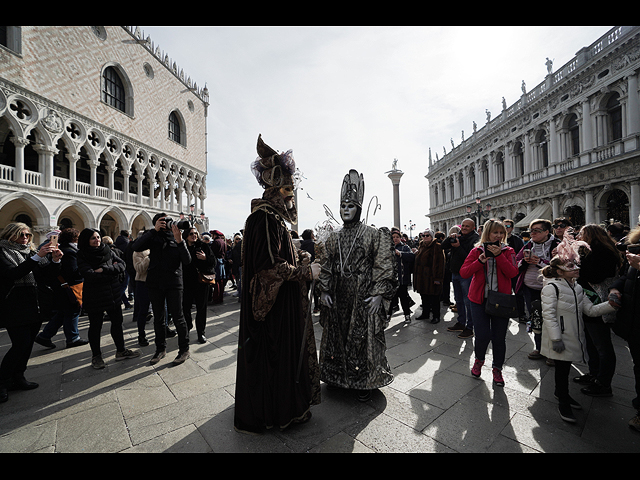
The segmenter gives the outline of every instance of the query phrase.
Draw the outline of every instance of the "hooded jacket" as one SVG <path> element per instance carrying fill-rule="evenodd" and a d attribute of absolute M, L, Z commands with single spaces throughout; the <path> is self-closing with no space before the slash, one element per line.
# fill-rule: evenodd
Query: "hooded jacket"
<path fill-rule="evenodd" d="M 607 302 L 595 305 L 586 297 L 581 286 L 577 283 L 572 284 L 565 279 L 555 278 L 544 278 L 541 294 L 542 312 L 543 321 L 541 347 L 540 353 L 547 358 L 583 364 L 587 364 L 588 358 L 583 317 L 583 313 L 590 316 L 597 317 L 616 310 Z M 553 341 L 562 340 L 566 349 L 558 353 L 552 349 Z"/>

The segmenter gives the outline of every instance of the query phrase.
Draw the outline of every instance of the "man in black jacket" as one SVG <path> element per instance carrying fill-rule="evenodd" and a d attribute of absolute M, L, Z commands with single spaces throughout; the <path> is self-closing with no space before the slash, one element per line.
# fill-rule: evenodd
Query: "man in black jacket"
<path fill-rule="evenodd" d="M 182 266 L 191 263 L 191 257 L 185 245 L 180 231 L 175 223 L 171 224 L 171 229 L 167 229 L 166 214 L 161 212 L 153 217 L 154 229 L 150 230 L 137 240 L 134 245 L 134 251 L 139 252 L 150 249 L 150 261 L 146 283 L 154 317 L 154 325 L 156 352 L 151 361 L 153 366 L 166 356 L 165 301 L 167 309 L 173 320 L 178 336 L 179 352 L 173 363 L 177 365 L 183 363 L 189 356 L 189 342 L 187 325 L 182 311 L 183 281 Z"/>
<path fill-rule="evenodd" d="M 446 330 L 453 332 L 459 332 L 458 338 L 469 338 L 473 336 L 473 322 L 471 316 L 468 295 L 471 279 L 461 277 L 459 272 L 466 258 L 480 238 L 478 234 L 475 230 L 476 225 L 474 219 L 468 218 L 461 223 L 461 233 L 451 235 L 442 242 L 442 246 L 445 251 L 451 250 L 450 263 L 450 267 L 458 316 L 456 324 Z"/>

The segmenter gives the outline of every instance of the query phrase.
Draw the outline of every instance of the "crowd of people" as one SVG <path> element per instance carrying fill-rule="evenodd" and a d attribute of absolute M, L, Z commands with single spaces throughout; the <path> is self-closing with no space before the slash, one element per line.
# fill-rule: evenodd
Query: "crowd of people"
<path fill-rule="evenodd" d="M 440 303 L 458 313 L 455 324 L 446 329 L 464 339 L 474 337 L 474 361 L 470 375 L 480 378 L 489 344 L 492 348 L 492 367 L 493 385 L 500 387 L 505 385 L 502 370 L 505 358 L 507 329 L 511 320 L 526 323 L 533 340 L 533 349 L 527 356 L 533 360 L 543 360 L 555 369 L 555 394 L 561 419 L 571 423 L 577 421 L 572 411 L 581 405 L 569 395 L 568 384 L 572 362 L 587 365 L 588 372 L 571 379 L 582 386 L 581 393 L 591 396 L 613 396 L 611 385 L 616 366 L 616 356 L 612 340 L 612 332 L 627 341 L 634 365 L 637 397 L 631 403 L 638 413 L 628 424 L 640 432 L 640 316 L 638 271 L 640 267 L 640 224 L 631 230 L 621 224 L 573 226 L 568 218 L 532 220 L 526 232 L 515 234 L 513 219 L 491 220 L 476 228 L 475 220 L 468 218 L 445 234 L 428 230 L 420 234 L 416 245 L 394 231 L 393 238 L 400 271 L 413 270 L 413 289 L 421 296 L 422 308 L 416 319 L 427 320 L 432 314 L 432 324 L 440 321 Z M 448 276 L 451 280 L 455 303 L 450 303 L 449 288 L 440 289 Z M 501 313 L 491 306 L 495 297 L 509 310 Z M 405 322 L 410 322 L 412 312 L 404 308 Z M 407 287 L 400 286 L 397 295 L 401 299 Z"/>
<path fill-rule="evenodd" d="M 560 417 L 567 422 L 576 422 L 573 412 L 581 404 L 569 395 L 569 381 L 580 384 L 583 395 L 611 396 L 616 363 L 611 330 L 628 342 L 634 365 L 637 395 L 632 404 L 639 412 L 628 424 L 640 431 L 640 314 L 638 273 L 640 269 L 640 225 L 630 230 L 615 224 L 606 227 L 590 224 L 575 228 L 567 218 L 533 220 L 524 235 L 514 234 L 514 221 L 491 219 L 478 228 L 469 217 L 446 233 L 426 229 L 413 241 L 394 227 L 390 232 L 392 260 L 385 268 L 396 276 L 388 303 L 380 303 L 386 328 L 395 312 L 401 309 L 406 325 L 414 319 L 440 323 L 443 309 L 449 308 L 458 315 L 448 329 L 462 339 L 474 338 L 474 360 L 470 374 L 480 379 L 489 345 L 492 351 L 491 373 L 495 387 L 505 386 L 502 370 L 505 361 L 507 332 L 510 320 L 526 323 L 534 344 L 529 359 L 545 361 L 555 368 L 555 391 Z M 53 350 L 52 339 L 62 327 L 67 348 L 90 345 L 92 368 L 105 368 L 100 342 L 103 323 L 108 320 L 115 349 L 115 362 L 138 357 L 140 352 L 125 347 L 122 310 L 132 308 L 140 346 L 148 346 L 147 325 L 152 318 L 156 352 L 150 362 L 156 364 L 166 356 L 167 337 L 178 336 L 178 351 L 173 363 L 179 365 L 189 358 L 189 332 L 195 327 L 198 342 L 204 343 L 208 304 L 221 303 L 225 285 L 230 282 L 240 303 L 242 299 L 242 235 L 228 239 L 216 229 L 202 234 L 192 224 L 181 229 L 164 214 L 155 215 L 152 229 L 140 232 L 134 240 L 123 230 L 115 242 L 91 227 L 81 231 L 71 228 L 48 233 L 46 241 L 35 247 L 29 226 L 13 222 L 0 233 L 0 274 L 3 302 L 21 307 L 4 310 L 0 325 L 7 330 L 12 345 L 0 364 L 0 402 L 7 402 L 11 389 L 30 390 L 39 386 L 24 377 L 34 343 Z M 315 248 L 335 248 L 317 241 L 312 230 L 305 230 L 300 240 L 294 231 L 294 251 L 306 251 L 307 261 L 315 262 Z M 321 284 L 329 284 L 345 272 L 334 272 L 313 288 L 320 276 L 301 274 L 307 290 L 313 289 L 314 313 L 321 312 Z M 328 347 L 323 341 L 323 350 L 332 350 L 331 361 L 320 351 L 320 372 L 341 387 L 353 387 L 334 370 L 326 370 L 333 360 L 336 346 Z M 487 308 L 496 292 L 512 308 L 508 314 Z M 79 317 L 86 314 L 89 322 L 88 340 L 81 338 L 78 329 Z M 351 246 L 364 241 L 361 222 L 354 222 Z M 334 307 L 350 289 L 345 282 L 326 306 Z M 588 372 L 570 379 L 572 363 L 586 364 Z M 421 303 L 416 310 L 408 288 L 419 294 Z M 359 398 L 366 400 L 374 387 L 364 389 Z M 371 229 L 371 242 L 379 242 L 377 230 Z M 393 377 L 389 372 L 378 386 L 390 383 Z"/>
<path fill-rule="evenodd" d="M 0 403 L 8 401 L 10 390 L 33 390 L 39 385 L 24 378 L 28 361 L 35 343 L 49 349 L 57 348 L 52 339 L 62 327 L 67 349 L 89 345 L 91 353 L 91 368 L 100 369 L 106 368 L 100 342 L 104 322 L 109 321 L 110 334 L 116 349 L 114 362 L 139 357 L 140 351 L 126 348 L 123 329 L 123 310 L 133 309 L 133 320 L 137 327 L 139 346 L 148 346 L 147 325 L 152 319 L 156 351 L 150 363 L 157 364 L 166 354 L 166 338 L 178 335 L 178 353 L 172 364 L 179 365 L 189 358 L 189 331 L 195 327 L 198 343 L 205 343 L 207 304 L 222 304 L 225 286 L 230 282 L 239 295 L 240 290 L 242 235 L 236 234 L 233 244 L 218 230 L 201 233 L 188 222 L 179 226 L 163 213 L 153 217 L 153 229 L 140 231 L 134 240 L 126 229 L 114 240 L 94 228 L 52 230 L 42 244 L 35 246 L 30 226 L 17 222 L 7 225 L 0 235 L 0 295 L 4 306 L 10 306 L 0 318 L 0 328 L 5 328 L 11 341 L 11 346 L 0 362 Z M 88 318 L 88 339 L 81 338 L 78 326 L 80 316 Z M 195 306 L 195 321 L 191 316 Z"/>

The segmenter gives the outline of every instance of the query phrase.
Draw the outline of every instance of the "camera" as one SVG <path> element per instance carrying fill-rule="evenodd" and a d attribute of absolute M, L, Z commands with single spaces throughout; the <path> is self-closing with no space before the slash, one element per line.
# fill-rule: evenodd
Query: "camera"
<path fill-rule="evenodd" d="M 640 244 L 634 244 L 628 245 L 624 242 L 620 242 L 616 244 L 616 246 L 619 251 L 624 252 L 629 251 L 629 253 L 636 254 L 636 255 L 640 254 Z"/>
<path fill-rule="evenodd" d="M 170 217 L 165 217 L 164 219 L 166 227 L 167 230 L 171 230 L 173 224 L 176 224 L 177 228 L 181 230 L 183 230 L 191 227 L 192 226 L 190 220 L 186 219 L 176 221 Z"/>

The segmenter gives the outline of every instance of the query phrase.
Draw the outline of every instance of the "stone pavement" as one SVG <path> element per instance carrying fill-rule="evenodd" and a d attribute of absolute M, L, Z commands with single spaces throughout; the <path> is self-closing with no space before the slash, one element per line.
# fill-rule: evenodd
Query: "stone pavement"
<path fill-rule="evenodd" d="M 176 368 L 170 364 L 177 351 L 176 338 L 170 339 L 167 357 L 154 367 L 149 365 L 155 346 L 141 348 L 141 358 L 114 363 L 114 347 L 105 322 L 102 340 L 106 369 L 91 369 L 89 346 L 65 350 L 62 332 L 52 340 L 59 346 L 51 351 L 35 344 L 26 379 L 40 383 L 36 390 L 10 392 L 9 401 L 0 405 L 0 452 L 397 452 L 554 452 L 600 453 L 611 452 L 640 453 L 640 434 L 627 426 L 634 413 L 630 400 L 635 396 L 631 357 L 625 343 L 614 336 L 618 362 L 611 398 L 591 398 L 580 393 L 578 384 L 571 384 L 571 394 L 584 408 L 576 412 L 577 424 L 567 424 L 559 418 L 554 392 L 553 367 L 527 358 L 533 343 L 524 326 L 512 320 L 508 333 L 504 388 L 492 386 L 490 366 L 484 366 L 481 380 L 469 375 L 473 357 L 473 339 L 462 340 L 446 330 L 456 316 L 448 310 L 440 324 L 416 320 L 406 327 L 401 314 L 396 314 L 386 332 L 388 358 L 396 378 L 392 384 L 374 393 L 370 402 L 360 403 L 352 391 L 322 389 L 323 403 L 312 408 L 313 417 L 308 423 L 255 436 L 237 433 L 233 428 L 235 364 L 239 311 L 237 300 L 228 295 L 222 305 L 209 306 L 206 344 L 191 343 L 191 359 Z M 129 311 L 125 311 L 125 332 L 128 348 L 137 348 L 137 332 Z M 0 358 L 5 354 L 10 343 L 5 330 L 0 330 Z M 81 317 L 81 335 L 86 338 L 88 323 L 86 317 Z M 318 346 L 322 330 L 315 315 L 315 330 Z M 148 325 L 150 341 L 153 337 L 152 328 Z"/>

